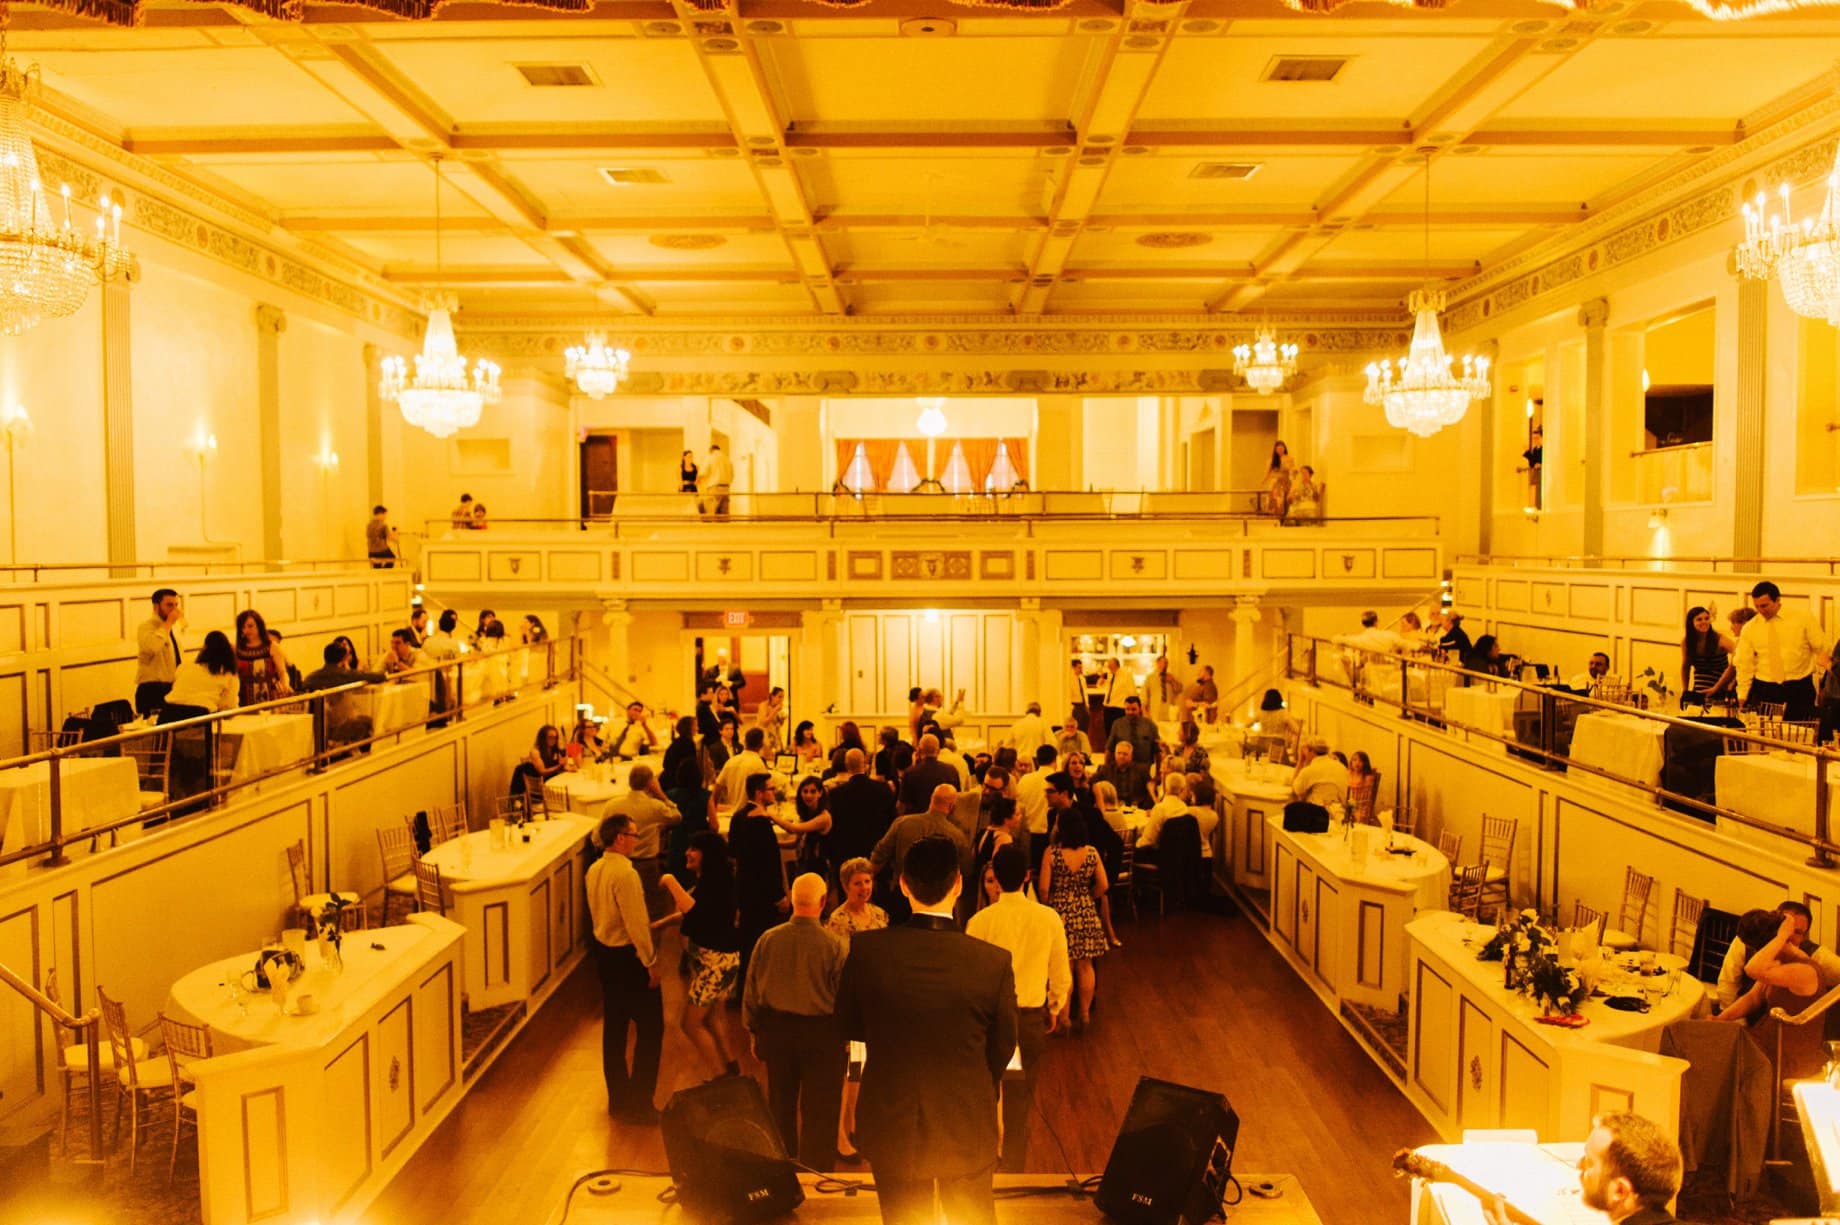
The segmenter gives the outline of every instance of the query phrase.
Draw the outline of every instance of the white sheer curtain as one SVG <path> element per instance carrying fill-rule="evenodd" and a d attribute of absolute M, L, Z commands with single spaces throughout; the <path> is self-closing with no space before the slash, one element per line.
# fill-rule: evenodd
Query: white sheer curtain
<path fill-rule="evenodd" d="M 909 493 L 920 483 L 921 477 L 906 444 L 903 440 L 899 445 L 891 472 L 886 487 L 889 492 L 900 493 Z"/>

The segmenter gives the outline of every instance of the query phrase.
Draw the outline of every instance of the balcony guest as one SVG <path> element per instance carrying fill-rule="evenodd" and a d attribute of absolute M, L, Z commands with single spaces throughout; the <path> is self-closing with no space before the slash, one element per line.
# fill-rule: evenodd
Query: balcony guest
<path fill-rule="evenodd" d="M 1462 625 L 1464 618 L 1461 613 L 1449 612 L 1445 618 L 1445 628 L 1437 644 L 1438 649 L 1451 658 L 1459 660 L 1473 651 L 1472 642 Z"/>
<path fill-rule="evenodd" d="M 461 493 L 458 504 L 450 514 L 450 525 L 452 530 L 457 531 L 471 530 L 473 525 L 473 499 L 470 493 Z"/>
<path fill-rule="evenodd" d="M 730 490 L 734 474 L 733 466 L 720 444 L 711 442 L 707 459 L 699 480 L 700 508 L 704 516 L 723 517 L 728 516 L 730 505 Z"/>
<path fill-rule="evenodd" d="M 1294 462 L 1283 440 L 1277 440 L 1273 446 L 1265 480 L 1266 512 L 1280 519 L 1285 516 L 1290 493 Z"/>
<path fill-rule="evenodd" d="M 903 926 L 855 934 L 839 985 L 836 1009 L 845 1038 L 865 1041 L 868 1052 L 861 1088 L 857 1127 L 863 1152 L 870 1158 L 883 1221 L 888 1225 L 934 1221 L 941 1214 L 959 1225 L 993 1225 L 996 1219 L 993 1180 L 998 1153 L 998 1093 L 1003 1072 L 1017 1046 L 1016 982 L 1008 951 L 958 932 L 953 916 L 963 884 L 960 848 L 942 837 L 916 838 L 900 861 L 900 887 L 915 917 Z"/>
<path fill-rule="evenodd" d="M 239 684 L 236 655 L 228 637 L 219 631 L 210 631 L 193 661 L 180 664 L 157 721 L 163 725 L 235 708 L 238 704 Z M 207 724 L 198 740 L 176 732 L 171 764 L 172 776 L 171 799 L 198 793 L 209 786 L 210 765 L 215 759 L 213 728 Z"/>
<path fill-rule="evenodd" d="M 1783 605 L 1777 585 L 1765 580 L 1752 587 L 1752 601 L 1758 616 L 1746 624 L 1739 637 L 1733 662 L 1737 672 L 1738 699 L 1747 704 L 1772 703 L 1785 705 L 1785 718 L 1800 721 L 1816 718 L 1813 676 L 1816 666 L 1831 667 L 1832 657 L 1825 652 L 1820 627 L 1806 611 Z"/>
<path fill-rule="evenodd" d="M 250 608 L 239 613 L 234 622 L 236 665 L 240 683 L 239 705 L 248 705 L 286 695 L 290 692 L 286 657 L 271 640 L 266 624 L 258 612 Z"/>
<path fill-rule="evenodd" d="M 390 648 L 385 657 L 383 664 L 384 673 L 391 676 L 425 666 L 429 662 L 424 653 L 417 648 L 413 629 L 397 629 L 392 632 Z"/>
<path fill-rule="evenodd" d="M 807 872 L 792 882 L 790 920 L 765 932 L 757 942 L 744 986 L 743 1017 L 757 1055 L 766 1065 L 770 1108 L 784 1144 L 803 1164 L 819 1171 L 836 1168 L 836 1147 L 848 1052 L 835 1012 L 837 991 L 849 945 L 822 925 L 820 918 L 828 891 L 823 876 Z"/>
<path fill-rule="evenodd" d="M 691 450 L 684 450 L 680 458 L 680 493 L 693 494 L 698 493 L 698 484 L 699 470 Z"/>
<path fill-rule="evenodd" d="M 475 502 L 472 513 L 471 530 L 480 531 L 486 530 L 488 526 L 488 513 L 485 504 Z"/>
<path fill-rule="evenodd" d="M 1300 468 L 1291 489 L 1284 516 L 1293 520 L 1319 519 L 1321 513 L 1320 504 L 1323 490 L 1321 484 L 1316 480 L 1313 468 L 1307 465 Z"/>
<path fill-rule="evenodd" d="M 1729 658 L 1736 645 L 1734 641 L 1713 628 L 1711 614 L 1705 607 L 1695 606 L 1687 614 L 1682 648 L 1681 679 L 1681 704 L 1684 708 L 1691 701 L 1702 706 L 1719 686 L 1729 664 Z"/>
<path fill-rule="evenodd" d="M 408 628 L 412 636 L 412 645 L 418 649 L 422 647 L 429 633 L 429 622 L 427 610 L 424 606 L 417 604 L 412 611 Z"/>
<path fill-rule="evenodd" d="M 1568 686 L 1575 691 L 1589 693 L 1594 692 L 1602 681 L 1609 675 L 1611 662 L 1607 652 L 1593 652 L 1589 659 L 1586 673 L 1574 675 L 1568 682 Z"/>
<path fill-rule="evenodd" d="M 605 818 L 598 835 L 605 852 L 587 871 L 585 885 L 593 925 L 595 960 L 603 998 L 602 1062 L 610 1115 L 625 1122 L 646 1126 L 656 1124 L 658 1115 L 653 1103 L 662 1046 L 663 1013 L 656 956 L 642 882 L 629 857 L 638 842 L 631 818 L 620 815 Z M 628 1029 L 637 1031 L 630 1070 L 626 1057 Z"/>
<path fill-rule="evenodd" d="M 182 620 L 181 600 L 174 589 L 162 588 L 151 593 L 152 615 L 137 631 L 138 649 L 134 703 L 136 712 L 143 717 L 153 714 L 166 700 L 182 658 L 176 629 Z"/>
<path fill-rule="evenodd" d="M 392 545 L 397 538 L 397 531 L 387 523 L 387 509 L 382 505 L 375 505 L 371 517 L 366 523 L 365 530 L 368 557 L 373 568 L 394 568 L 397 557 Z"/>
<path fill-rule="evenodd" d="M 335 640 L 324 647 L 322 667 L 302 677 L 302 689 L 307 692 L 318 692 L 356 683 L 375 684 L 386 680 L 383 673 L 358 670 L 354 656 L 340 640 Z M 353 694 L 344 694 L 326 699 L 326 732 L 328 740 L 340 743 L 370 738 L 373 726 L 371 716 L 357 710 Z"/>

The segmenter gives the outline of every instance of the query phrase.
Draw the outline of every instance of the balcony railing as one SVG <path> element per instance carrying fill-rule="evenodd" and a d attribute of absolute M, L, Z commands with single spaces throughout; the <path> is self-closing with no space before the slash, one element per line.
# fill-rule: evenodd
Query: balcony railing
<path fill-rule="evenodd" d="M 1840 748 L 1784 741 L 1743 727 L 1724 727 L 1463 669 L 1426 656 L 1375 652 L 1308 635 L 1294 634 L 1288 636 L 1285 676 L 1319 686 L 1346 690 L 1362 701 L 1399 707 L 1402 717 L 1431 723 L 1501 745 L 1514 754 L 1548 769 L 1586 774 L 1620 783 L 1651 796 L 1654 802 L 1710 822 L 1724 821 L 1793 841 L 1810 849 L 1809 865 L 1829 869 L 1840 846 L 1832 839 L 1830 782 L 1840 761 Z M 1811 833 L 1789 827 L 1597 763 L 1580 760 L 1571 754 L 1571 727 L 1583 712 L 1613 713 L 1651 722 L 1658 728 L 1685 728 L 1698 737 L 1716 737 L 1721 747 L 1744 745 L 1744 751 L 1787 754 L 1797 762 L 1811 764 L 1814 789 Z M 1516 711 L 1537 716 L 1537 738 L 1526 738 L 1453 718 L 1445 707 L 1448 691 L 1476 685 L 1518 694 Z M 1666 742 L 1664 738 L 1662 777 L 1666 776 Z"/>
<path fill-rule="evenodd" d="M 1755 575 L 1779 573 L 1840 575 L 1840 557 L 1831 555 L 1804 557 L 1658 556 L 1651 555 L 1461 554 L 1454 559 L 1457 565 L 1522 568 L 1630 570 L 1683 570 L 1715 574 L 1720 573 Z"/>
<path fill-rule="evenodd" d="M 573 637 L 495 651 L 466 653 L 457 658 L 401 672 L 378 684 L 353 683 L 41 751 L 0 763 L 0 777 L 16 779 L 10 804 L 0 808 L 0 866 L 42 859 L 46 867 L 67 864 L 66 848 L 86 843 L 93 847 L 138 835 L 142 827 L 180 820 L 227 803 L 243 792 L 287 775 L 322 772 L 376 745 L 433 725 L 448 726 L 516 695 L 520 689 L 548 689 L 579 678 L 583 657 L 581 639 Z M 219 758 L 223 746 L 232 720 L 263 714 L 311 716 L 311 748 L 247 770 Z M 115 758 L 134 770 L 138 787 L 125 797 L 113 783 L 102 805 L 103 819 L 88 820 L 93 803 L 72 791 L 72 777 L 84 762 Z M 431 700 L 380 728 L 375 713 L 385 707 L 389 691 L 425 682 Z M 199 751 L 205 785 L 178 793 L 169 769 L 181 744 Z M 373 712 L 369 734 L 339 735 L 356 724 L 345 716 L 364 704 Z M 12 826 L 29 818 L 43 818 L 44 834 L 16 831 Z M 131 797 L 135 810 L 108 816 L 109 809 L 128 806 Z M 42 780 L 19 773 L 42 768 Z M 146 763 L 163 761 L 166 768 L 149 771 Z"/>
<path fill-rule="evenodd" d="M 324 559 L 236 560 L 202 556 L 160 561 L 109 561 L 16 563 L 0 565 L 0 583 L 71 583 L 94 579 L 142 579 L 214 577 L 278 574 L 292 575 L 369 569 L 368 559 L 360 557 Z"/>

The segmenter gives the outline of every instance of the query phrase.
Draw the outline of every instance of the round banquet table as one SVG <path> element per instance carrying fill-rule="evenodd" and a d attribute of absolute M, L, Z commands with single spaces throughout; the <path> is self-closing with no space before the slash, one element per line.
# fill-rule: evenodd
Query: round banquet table
<path fill-rule="evenodd" d="M 400 980 L 395 970 L 415 954 L 417 945 L 436 936 L 428 927 L 409 924 L 347 933 L 342 944 L 343 971 L 335 973 L 321 961 L 316 941 L 308 941 L 304 952 L 305 974 L 289 987 L 290 1008 L 303 994 L 312 996 L 317 1010 L 306 1016 L 278 1012 L 267 989 L 242 990 L 243 976 L 255 968 L 257 952 L 252 950 L 198 968 L 178 980 L 171 989 L 166 1007 L 171 1016 L 210 1028 L 215 1055 L 275 1044 L 310 1046 L 320 1044 L 347 1027 Z"/>
<path fill-rule="evenodd" d="M 494 848 L 491 829 L 475 831 L 439 844 L 422 857 L 423 862 L 439 867 L 444 885 L 489 885 L 532 879 L 536 872 L 556 859 L 558 852 L 572 843 L 580 843 L 596 828 L 596 822 L 573 812 L 527 823 L 530 841 L 524 841 L 520 830 L 507 828 L 505 846 Z"/>
<path fill-rule="evenodd" d="M 1329 832 L 1314 834 L 1282 830 L 1282 817 L 1271 820 L 1273 838 L 1288 838 L 1307 850 L 1310 856 L 1341 881 L 1411 895 L 1414 913 L 1447 909 L 1452 868 L 1448 858 L 1433 845 L 1412 835 L 1394 833 L 1390 845 L 1411 854 L 1395 854 L 1388 850 L 1388 834 L 1378 826 L 1355 825 L 1346 837 L 1341 829 L 1333 824 Z"/>
<path fill-rule="evenodd" d="M 568 771 L 555 775 L 544 784 L 545 797 L 552 809 L 576 813 L 598 820 L 604 818 L 610 804 L 629 793 L 628 780 L 634 762 L 618 761 L 587 766 L 577 771 Z"/>

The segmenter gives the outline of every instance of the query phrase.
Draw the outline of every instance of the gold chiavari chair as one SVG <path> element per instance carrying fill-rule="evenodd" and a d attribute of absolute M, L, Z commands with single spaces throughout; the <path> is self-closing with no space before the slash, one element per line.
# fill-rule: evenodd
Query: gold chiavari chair
<path fill-rule="evenodd" d="M 1479 920 L 1481 893 L 1487 867 L 1486 863 L 1454 867 L 1449 902 L 1449 909 L 1473 920 Z"/>
<path fill-rule="evenodd" d="M 122 1005 L 97 987 L 97 997 L 113 1058 L 117 1097 L 114 1142 L 119 1144 L 123 1111 L 129 1115 L 130 1149 L 130 1175 L 135 1172 L 143 1104 L 156 1096 L 175 1090 L 170 1061 L 162 1062 L 136 1055 L 135 1040 Z"/>
<path fill-rule="evenodd" d="M 1690 958 L 1696 941 L 1699 924 L 1706 905 L 1706 899 L 1687 894 L 1677 887 L 1675 892 L 1668 951 L 1684 958 Z"/>
<path fill-rule="evenodd" d="M 1462 836 L 1448 829 L 1440 832 L 1438 839 L 1438 849 L 1454 868 L 1457 864 L 1461 857 Z"/>
<path fill-rule="evenodd" d="M 1608 914 L 1584 903 L 1582 899 L 1576 899 L 1573 910 L 1572 927 L 1579 930 L 1588 927 L 1595 927 L 1594 946 L 1603 946 Z"/>
<path fill-rule="evenodd" d="M 385 884 L 380 920 L 382 925 L 389 926 L 391 921 L 391 903 L 399 899 L 412 908 L 418 893 L 415 871 L 416 849 L 412 832 L 405 826 L 387 826 L 376 831 Z"/>
<path fill-rule="evenodd" d="M 197 1136 L 196 1089 L 186 1088 L 191 1079 L 184 1065 L 189 1061 L 211 1058 L 213 1053 L 211 1035 L 209 1028 L 174 1020 L 162 1012 L 159 1018 L 173 1092 L 174 1117 L 171 1159 L 169 1163 L 169 1186 L 174 1182 L 182 1128 L 189 1125 Z"/>
<path fill-rule="evenodd" d="M 1626 951 L 1640 946 L 1646 923 L 1646 916 L 1655 879 L 1631 867 L 1626 870 L 1625 886 L 1618 916 L 1619 927 L 1604 932 L 1603 944 L 1617 951 Z"/>
<path fill-rule="evenodd" d="M 1482 857 L 1491 867 L 1484 886 L 1483 906 L 1494 906 L 1498 915 L 1506 911 L 1510 903 L 1510 890 L 1513 847 L 1517 832 L 1518 823 L 1516 819 L 1491 817 L 1484 813 L 1482 819 Z"/>
<path fill-rule="evenodd" d="M 413 862 L 417 888 L 417 909 L 446 916 L 446 902 L 440 870 L 437 866 L 418 858 Z"/>

